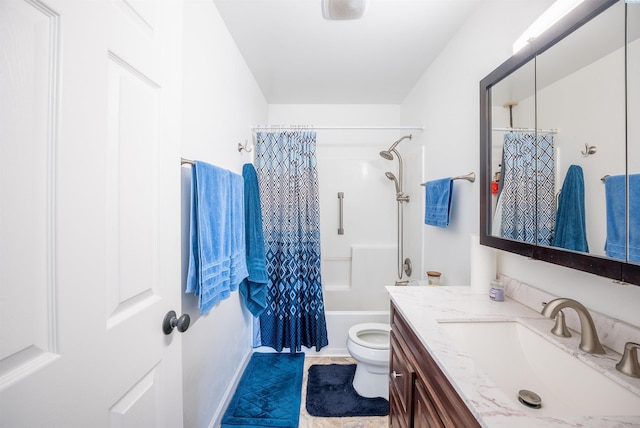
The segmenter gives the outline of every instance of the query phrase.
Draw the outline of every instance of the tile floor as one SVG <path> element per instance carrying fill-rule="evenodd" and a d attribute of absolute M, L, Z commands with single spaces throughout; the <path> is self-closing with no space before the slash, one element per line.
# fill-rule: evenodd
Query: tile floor
<path fill-rule="evenodd" d="M 306 390 L 308 370 L 311 365 L 318 364 L 352 364 L 356 361 L 349 357 L 305 357 L 301 410 L 300 411 L 300 417 L 299 428 L 384 428 L 388 427 L 388 417 L 359 417 L 329 418 L 313 417 L 307 413 L 305 405 L 306 401 Z"/>

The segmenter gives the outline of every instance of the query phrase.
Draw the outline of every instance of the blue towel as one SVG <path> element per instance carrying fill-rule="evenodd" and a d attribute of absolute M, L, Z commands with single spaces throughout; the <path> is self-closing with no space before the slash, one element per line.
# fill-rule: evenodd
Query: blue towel
<path fill-rule="evenodd" d="M 605 245 L 605 252 L 608 257 L 619 259 L 626 259 L 626 175 L 618 175 L 616 176 L 610 176 L 605 179 L 605 193 L 607 228 L 607 235 Z"/>
<path fill-rule="evenodd" d="M 259 186 L 256 171 L 252 164 L 244 164 L 242 174 L 244 181 L 244 210 L 246 245 L 246 263 L 248 270 L 248 276 L 240 284 L 239 291 L 247 307 L 256 318 L 267 308 L 266 298 L 268 279 L 264 246 L 264 239 L 262 227 L 262 212 L 261 208 Z"/>
<path fill-rule="evenodd" d="M 450 177 L 433 181 L 430 181 L 425 184 L 426 191 L 425 206 L 425 224 L 445 228 L 449 225 L 450 219 L 453 195 L 453 181 Z"/>
<path fill-rule="evenodd" d="M 242 275 L 242 266 L 232 259 L 232 253 L 238 244 L 232 221 L 232 206 L 235 202 L 232 181 L 236 180 L 230 171 L 202 162 L 196 161 L 192 169 L 190 239 L 190 252 L 186 291 L 198 295 L 198 305 L 202 314 L 208 313 L 215 304 L 229 296 L 231 289 L 232 267 L 236 276 Z M 244 234 L 242 229 L 239 233 Z"/>
<path fill-rule="evenodd" d="M 584 182 L 583 171 L 581 167 L 576 165 L 571 165 L 568 170 L 563 184 L 559 199 L 553 240 L 552 245 L 554 246 L 576 251 L 589 252 L 586 231 L 585 209 L 584 196 Z"/>
<path fill-rule="evenodd" d="M 629 242 L 628 257 L 630 262 L 640 262 L 640 174 L 631 174 L 629 177 Z"/>
<path fill-rule="evenodd" d="M 231 188 L 229 194 L 230 198 L 229 202 L 230 212 L 230 234 L 229 238 L 230 244 L 230 290 L 233 291 L 237 290 L 239 285 L 248 275 L 246 260 L 245 229 L 244 188 L 244 181 L 243 177 L 234 173 L 230 173 L 230 180 Z"/>
<path fill-rule="evenodd" d="M 605 180 L 605 191 L 607 222 L 607 237 L 605 245 L 605 253 L 609 257 L 625 260 L 627 256 L 626 249 L 626 175 L 609 176 Z M 640 174 L 631 174 L 629 178 L 629 236 L 628 261 L 635 262 L 640 262 Z"/>

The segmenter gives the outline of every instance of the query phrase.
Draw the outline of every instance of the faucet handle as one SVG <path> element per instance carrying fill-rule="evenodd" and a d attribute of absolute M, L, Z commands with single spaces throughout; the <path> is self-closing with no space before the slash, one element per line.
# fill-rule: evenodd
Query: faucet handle
<path fill-rule="evenodd" d="M 561 309 L 555 317 L 555 324 L 551 331 L 554 335 L 561 337 L 571 337 L 571 334 L 567 328 L 564 314 Z M 546 306 L 547 302 L 541 302 L 542 306 Z"/>
<path fill-rule="evenodd" d="M 640 365 L 638 359 L 638 349 L 640 349 L 640 344 L 632 342 L 626 342 L 623 356 L 620 361 L 616 366 L 617 370 L 626 375 L 633 377 L 640 378 Z"/>
<path fill-rule="evenodd" d="M 564 314 L 562 310 L 560 310 L 557 315 L 555 319 L 555 324 L 551 331 L 555 335 L 561 337 L 571 337 L 571 334 L 568 329 L 566 325 L 565 318 Z"/>

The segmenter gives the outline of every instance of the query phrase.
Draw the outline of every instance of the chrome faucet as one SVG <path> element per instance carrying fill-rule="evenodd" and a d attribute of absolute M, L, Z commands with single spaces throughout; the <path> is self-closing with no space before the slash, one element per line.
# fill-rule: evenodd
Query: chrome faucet
<path fill-rule="evenodd" d="M 583 351 L 594 354 L 605 354 L 605 351 L 599 341 L 593 320 L 587 309 L 580 303 L 572 299 L 566 298 L 557 298 L 546 304 L 540 313 L 549 318 L 554 319 L 557 315 L 559 311 L 565 308 L 571 308 L 575 310 L 579 316 L 581 332 L 581 342 L 579 346 Z"/>

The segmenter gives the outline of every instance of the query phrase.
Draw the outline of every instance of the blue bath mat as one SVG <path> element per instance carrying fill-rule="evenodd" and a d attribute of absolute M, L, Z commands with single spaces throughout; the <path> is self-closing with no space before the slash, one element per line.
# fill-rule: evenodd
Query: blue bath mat
<path fill-rule="evenodd" d="M 356 368 L 355 364 L 344 365 L 336 364 L 328 365 L 313 365 L 309 368 L 307 385 L 306 406 L 307 411 L 311 416 L 328 417 L 371 416 L 387 416 L 389 411 L 389 404 L 387 400 L 381 397 L 373 398 L 368 398 L 358 395 L 352 384 Z"/>
<path fill-rule="evenodd" d="M 235 393 L 223 417 L 221 426 L 233 428 L 246 427 L 282 427 L 297 428 L 299 420 L 304 360 L 304 354 L 254 353 L 251 358 L 242 376 Z"/>

